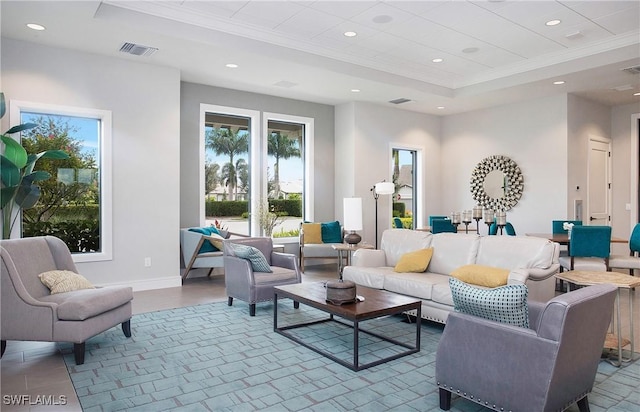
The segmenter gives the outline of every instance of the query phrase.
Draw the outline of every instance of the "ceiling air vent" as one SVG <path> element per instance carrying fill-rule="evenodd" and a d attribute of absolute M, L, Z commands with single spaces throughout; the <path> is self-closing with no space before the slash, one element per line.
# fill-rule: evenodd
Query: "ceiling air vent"
<path fill-rule="evenodd" d="M 401 104 L 406 103 L 411 101 L 410 99 L 404 98 L 397 98 L 399 99 L 390 100 L 389 103 L 396 104 Z"/>
<path fill-rule="evenodd" d="M 122 45 L 119 51 L 122 52 L 138 56 L 149 56 L 155 53 L 159 48 L 150 47 L 127 42 Z"/>
<path fill-rule="evenodd" d="M 640 66 L 634 66 L 630 67 L 622 69 L 622 70 L 634 75 L 636 75 L 640 74 Z"/>

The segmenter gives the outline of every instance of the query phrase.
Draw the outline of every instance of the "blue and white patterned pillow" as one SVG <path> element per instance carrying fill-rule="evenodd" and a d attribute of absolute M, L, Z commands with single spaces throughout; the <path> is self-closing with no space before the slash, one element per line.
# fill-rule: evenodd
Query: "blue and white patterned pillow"
<path fill-rule="evenodd" d="M 508 285 L 490 289 L 485 289 L 472 286 L 461 281 L 455 278 L 451 277 L 449 283 L 455 308 L 456 311 L 512 325 L 529 328 L 529 321 L 527 300 L 528 292 L 526 285 Z"/>
<path fill-rule="evenodd" d="M 233 250 L 233 254 L 238 257 L 249 260 L 252 266 L 254 272 L 266 272 L 271 273 L 272 271 L 268 262 L 266 258 L 262 252 L 258 249 L 254 247 L 250 246 L 233 243 L 228 243 L 225 245 Z"/>

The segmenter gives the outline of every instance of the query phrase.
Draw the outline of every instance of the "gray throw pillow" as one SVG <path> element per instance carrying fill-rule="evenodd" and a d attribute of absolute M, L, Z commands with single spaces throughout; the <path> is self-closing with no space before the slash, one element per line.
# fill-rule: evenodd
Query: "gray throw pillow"
<path fill-rule="evenodd" d="M 254 247 L 250 246 L 233 243 L 226 243 L 227 247 L 229 247 L 233 250 L 233 254 L 238 257 L 249 260 L 252 266 L 254 272 L 266 272 L 271 273 L 272 271 L 264 254 L 258 249 Z"/>

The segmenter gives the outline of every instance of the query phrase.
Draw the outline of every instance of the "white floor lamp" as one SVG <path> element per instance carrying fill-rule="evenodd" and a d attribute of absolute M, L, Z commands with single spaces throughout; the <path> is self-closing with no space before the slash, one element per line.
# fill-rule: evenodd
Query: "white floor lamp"
<path fill-rule="evenodd" d="M 377 183 L 371 188 L 375 201 L 375 248 L 378 249 L 378 199 L 380 195 L 392 195 L 395 191 L 395 187 L 394 183 L 390 182 L 383 181 Z"/>

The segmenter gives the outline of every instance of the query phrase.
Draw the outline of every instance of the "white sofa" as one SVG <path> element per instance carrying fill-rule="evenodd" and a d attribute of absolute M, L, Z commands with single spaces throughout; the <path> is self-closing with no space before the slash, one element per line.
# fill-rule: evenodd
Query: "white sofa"
<path fill-rule="evenodd" d="M 555 296 L 555 275 L 559 268 L 559 244 L 540 238 L 521 236 L 480 236 L 473 234 L 442 233 L 436 234 L 405 229 L 390 229 L 383 232 L 380 249 L 374 250 L 361 249 L 354 252 L 351 265 L 344 268 L 343 279 L 353 281 L 358 285 L 381 289 L 422 299 L 422 318 L 446 324 L 447 315 L 453 310 L 453 302 L 449 285 L 449 274 L 458 267 L 469 264 L 475 264 L 501 268 L 510 270 L 508 284 L 526 284 L 528 288 L 528 299 L 545 302 Z M 433 255 L 425 273 L 399 273 L 394 271 L 394 267 L 403 254 L 428 247 L 433 247 Z"/>

